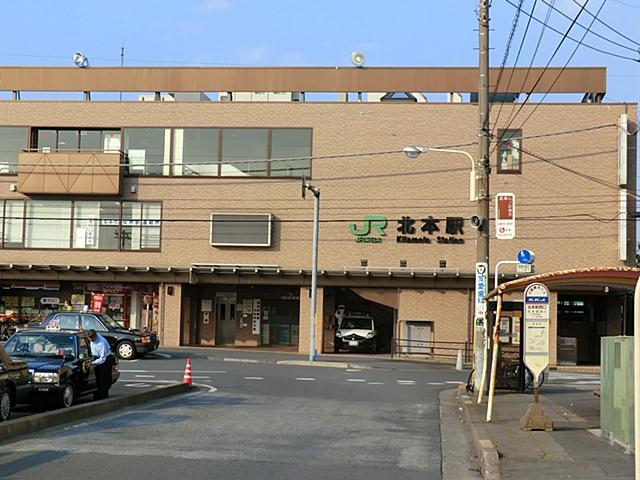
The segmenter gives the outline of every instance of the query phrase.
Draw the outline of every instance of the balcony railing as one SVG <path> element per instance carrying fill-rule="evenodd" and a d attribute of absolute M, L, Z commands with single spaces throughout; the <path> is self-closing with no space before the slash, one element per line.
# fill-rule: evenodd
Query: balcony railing
<path fill-rule="evenodd" d="M 45 148 L 38 150 L 30 149 L 24 150 L 19 154 L 18 171 L 18 191 L 25 194 L 76 195 L 119 195 L 121 190 L 124 154 L 120 151 L 114 150 L 49 150 Z"/>

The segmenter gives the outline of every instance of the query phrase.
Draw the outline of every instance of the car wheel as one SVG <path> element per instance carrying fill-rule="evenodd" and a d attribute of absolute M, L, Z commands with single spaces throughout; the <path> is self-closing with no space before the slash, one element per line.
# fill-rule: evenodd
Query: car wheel
<path fill-rule="evenodd" d="M 135 347 L 133 343 L 125 340 L 117 345 L 117 353 L 118 357 L 124 360 L 131 360 L 136 356 L 136 352 Z"/>
<path fill-rule="evenodd" d="M 70 383 L 65 384 L 61 395 L 61 406 L 64 408 L 68 408 L 72 406 L 74 402 L 75 398 L 75 393 L 73 385 Z"/>
<path fill-rule="evenodd" d="M 6 421 L 9 417 L 11 413 L 11 396 L 10 392 L 6 390 L 2 390 L 0 393 L 0 421 Z"/>

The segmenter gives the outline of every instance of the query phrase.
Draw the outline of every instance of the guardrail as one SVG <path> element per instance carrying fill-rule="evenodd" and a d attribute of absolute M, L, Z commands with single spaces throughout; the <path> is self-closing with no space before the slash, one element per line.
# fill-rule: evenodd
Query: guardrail
<path fill-rule="evenodd" d="M 391 345 L 391 358 L 403 355 L 421 357 L 432 359 L 441 359 L 450 360 L 454 362 L 457 358 L 458 351 L 462 351 L 464 363 L 470 363 L 474 354 L 470 342 L 441 342 L 415 340 L 399 338 L 392 338 Z"/>

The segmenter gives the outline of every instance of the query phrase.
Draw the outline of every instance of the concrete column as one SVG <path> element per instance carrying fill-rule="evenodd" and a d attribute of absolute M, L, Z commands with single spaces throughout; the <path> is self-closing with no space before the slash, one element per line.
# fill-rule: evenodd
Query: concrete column
<path fill-rule="evenodd" d="M 182 299 L 182 284 L 161 284 L 160 291 L 160 315 L 159 330 L 161 346 L 180 346 L 181 307 Z"/>
<path fill-rule="evenodd" d="M 299 353 L 309 353 L 310 319 L 310 287 L 300 287 L 299 325 Z M 317 301 L 316 310 L 317 310 L 315 326 L 316 340 L 316 348 L 318 352 L 322 352 L 323 338 L 323 314 L 324 294 L 322 287 L 317 287 Z"/>

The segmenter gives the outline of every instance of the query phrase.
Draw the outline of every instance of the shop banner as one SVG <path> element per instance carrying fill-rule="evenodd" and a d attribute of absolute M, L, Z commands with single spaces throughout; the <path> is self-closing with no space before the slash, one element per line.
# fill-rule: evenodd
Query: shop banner
<path fill-rule="evenodd" d="M 102 294 L 92 294 L 91 301 L 91 311 L 96 312 L 101 312 L 102 310 L 103 303 L 104 299 L 104 295 Z"/>

